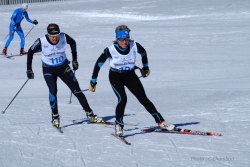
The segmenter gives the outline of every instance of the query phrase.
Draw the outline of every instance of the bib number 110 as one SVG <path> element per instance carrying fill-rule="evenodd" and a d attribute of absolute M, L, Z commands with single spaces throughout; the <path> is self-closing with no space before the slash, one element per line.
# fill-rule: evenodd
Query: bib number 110
<path fill-rule="evenodd" d="M 61 57 L 52 58 L 50 59 L 52 63 L 53 64 L 57 64 L 63 62 L 63 56 L 59 56 Z"/>

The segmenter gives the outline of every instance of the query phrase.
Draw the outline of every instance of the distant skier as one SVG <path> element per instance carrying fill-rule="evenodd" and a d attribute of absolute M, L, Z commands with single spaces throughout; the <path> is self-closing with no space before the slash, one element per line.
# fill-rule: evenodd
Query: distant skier
<path fill-rule="evenodd" d="M 54 23 L 52 23 L 47 26 L 47 32 L 49 33 L 37 39 L 31 47 L 29 48 L 27 58 L 27 77 L 30 79 L 34 79 L 34 74 L 32 70 L 32 61 L 34 53 L 38 52 L 42 52 L 42 61 L 43 73 L 45 81 L 49 89 L 49 100 L 52 112 L 52 122 L 53 126 L 58 127 L 60 126 L 60 118 L 58 110 L 57 89 L 57 79 L 60 78 L 70 89 L 77 98 L 83 108 L 84 109 L 88 119 L 93 123 L 104 123 L 103 119 L 94 114 L 88 103 L 88 102 L 85 96 L 81 91 L 79 84 L 73 72 L 68 64 L 69 64 L 65 51 L 67 47 L 67 44 L 69 44 L 71 48 L 72 58 L 72 65 L 74 71 L 78 69 L 77 53 L 77 49 L 75 40 L 65 33 L 61 32 L 58 25 Z"/>
<path fill-rule="evenodd" d="M 24 17 L 25 17 L 27 21 L 36 25 L 38 24 L 38 21 L 36 20 L 32 21 L 29 17 L 27 12 L 28 6 L 28 4 L 24 3 L 23 5 L 22 3 L 22 8 L 19 8 L 14 11 L 11 17 L 11 20 L 9 28 L 9 38 L 6 42 L 5 46 L 2 52 L 2 54 L 6 55 L 7 53 L 7 49 L 14 37 L 15 30 L 19 36 L 21 40 L 20 45 L 20 54 L 23 55 L 28 53 L 24 51 L 25 41 L 25 39 L 23 31 L 21 25 L 21 23 Z"/>
<path fill-rule="evenodd" d="M 145 49 L 138 43 L 131 39 L 129 34 L 130 30 L 126 25 L 119 25 L 115 30 L 116 36 L 116 40 L 109 47 L 105 48 L 103 52 L 97 60 L 95 64 L 92 76 L 90 83 L 90 91 L 95 92 L 97 81 L 98 74 L 101 67 L 108 58 L 110 66 L 109 76 L 109 80 L 112 88 L 118 99 L 118 103 L 116 107 L 115 134 L 122 137 L 124 124 L 123 119 L 125 107 L 127 102 L 127 98 L 125 90 L 125 85 L 145 108 L 154 118 L 156 122 L 161 128 L 169 130 L 173 130 L 175 126 L 172 124 L 166 122 L 162 116 L 156 109 L 152 102 L 147 98 L 145 91 L 141 82 L 134 70 L 135 70 L 136 66 L 135 67 L 136 55 L 137 53 L 141 54 L 143 67 L 141 71 L 143 76 L 143 77 L 147 77 L 150 72 L 148 65 L 147 54 Z"/>

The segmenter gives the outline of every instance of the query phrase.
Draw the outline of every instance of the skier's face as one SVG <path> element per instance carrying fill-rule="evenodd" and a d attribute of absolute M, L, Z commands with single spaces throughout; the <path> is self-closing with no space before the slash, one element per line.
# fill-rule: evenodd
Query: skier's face
<path fill-rule="evenodd" d="M 59 39 L 59 34 L 55 34 L 57 35 L 49 35 L 49 40 L 50 38 L 51 43 L 56 44 L 58 43 Z"/>
<path fill-rule="evenodd" d="M 47 30 L 49 39 L 52 44 L 57 44 L 59 40 L 59 36 L 60 32 L 59 27 L 53 26 L 53 25 L 47 28 Z"/>
<path fill-rule="evenodd" d="M 119 46 L 123 48 L 123 49 L 127 48 L 129 42 L 129 38 L 119 38 L 121 39 L 117 39 Z"/>
<path fill-rule="evenodd" d="M 57 44 L 59 40 L 59 34 L 54 34 L 52 33 L 52 34 L 48 34 L 51 43 L 53 43 L 53 44 Z M 52 30 L 53 31 L 53 29 L 55 29 L 56 27 L 50 27 L 49 30 Z M 53 35 L 52 35 L 53 34 Z"/>

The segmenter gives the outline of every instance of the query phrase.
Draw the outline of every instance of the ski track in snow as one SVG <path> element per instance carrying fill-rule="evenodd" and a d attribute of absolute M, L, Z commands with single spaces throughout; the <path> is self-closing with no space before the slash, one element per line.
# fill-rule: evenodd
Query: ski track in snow
<path fill-rule="evenodd" d="M 87 166 L 84 159 L 84 155 L 82 153 L 80 148 L 74 139 L 70 136 L 68 137 L 72 140 L 70 141 L 73 141 L 74 146 L 75 150 L 78 150 L 76 151 L 80 154 L 82 163 L 83 163 L 84 167 L 88 167 Z"/>
<path fill-rule="evenodd" d="M 17 141 L 16 143 L 12 135 L 4 128 L 3 128 L 5 132 L 5 134 L 6 134 L 10 137 L 10 141 L 9 139 L 10 143 L 13 143 L 18 149 L 21 154 L 21 155 L 23 158 L 22 153 L 19 147 Z M 14 158 L 18 165 L 20 165 L 18 159 L 17 160 L 16 156 L 14 156 Z M 13 151 L 11 151 L 12 155 L 16 155 Z M 18 157 L 20 155 L 18 154 L 17 154 Z"/>
<path fill-rule="evenodd" d="M 54 162 L 56 161 L 56 155 L 59 151 L 58 149 L 53 155 L 53 159 L 50 166 L 52 167 Z"/>
<path fill-rule="evenodd" d="M 166 135 L 167 139 L 168 137 L 174 147 L 177 154 L 179 155 L 178 149 L 174 141 L 170 136 L 166 134 L 165 137 Z"/>
<path fill-rule="evenodd" d="M 218 18 L 223 19 L 221 18 L 229 17 L 237 15 L 240 16 L 240 15 L 245 16 L 246 16 L 250 15 L 250 12 L 246 11 L 247 12 L 235 12 L 221 13 L 203 14 L 186 15 L 182 15 L 164 16 L 158 16 L 144 15 L 126 14 L 116 14 L 97 12 L 86 12 L 68 11 L 63 12 L 68 15 L 73 15 L 74 17 L 78 17 L 89 18 L 87 17 L 94 18 L 114 18 L 127 19 L 136 20 L 147 21 L 166 20 L 182 19 L 189 18 Z"/>
<path fill-rule="evenodd" d="M 39 134 L 39 130 L 37 134 L 35 134 L 35 133 L 28 125 L 27 127 L 35 137 L 37 135 Z"/>

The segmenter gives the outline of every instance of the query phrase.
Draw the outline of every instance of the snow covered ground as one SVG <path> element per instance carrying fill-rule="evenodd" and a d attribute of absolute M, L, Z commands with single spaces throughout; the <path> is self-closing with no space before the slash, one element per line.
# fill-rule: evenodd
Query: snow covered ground
<path fill-rule="evenodd" d="M 206 167 L 235 166 L 248 167 L 250 163 L 250 137 L 249 133 L 250 119 L 250 64 L 250 30 L 250 0 L 177 0 L 173 1 L 169 0 L 104 0 L 75 0 L 73 1 L 29 4 L 28 12 L 31 19 L 37 19 L 39 23 L 26 38 L 25 51 L 29 48 L 37 38 L 45 34 L 47 25 L 52 22 L 58 23 L 62 31 L 76 39 L 80 67 L 76 75 L 82 89 L 87 89 L 95 62 L 105 47 L 112 43 L 115 38 L 114 29 L 121 24 L 127 24 L 131 29 L 131 37 L 147 49 L 151 73 L 149 77 L 141 80 L 150 99 L 168 122 L 174 123 L 177 127 L 195 130 L 220 132 L 224 136 L 218 137 L 198 136 L 175 134 L 143 133 L 139 130 L 144 127 L 156 126 L 153 119 L 131 93 L 127 90 L 128 100 L 124 118 L 124 122 L 134 124 L 137 126 L 125 126 L 125 138 L 133 144 L 128 146 L 111 136 L 113 126 L 92 125 L 88 124 L 84 113 L 76 98 L 72 96 L 72 103 L 68 104 L 70 97 L 70 91 L 59 79 L 58 84 L 58 92 L 59 110 L 64 133 L 60 134 L 51 125 L 51 113 L 48 100 L 48 90 L 42 75 L 40 56 L 35 56 L 33 60 L 34 80 L 29 80 L 5 113 L 0 115 L 0 167 L 107 167 L 175 167 L 179 166 Z M 3 111 L 27 79 L 26 74 L 26 56 L 13 59 L 0 58 L 0 107 Z M 108 121 L 114 121 L 114 113 L 117 101 L 108 81 L 108 62 L 106 62 L 99 74 L 96 93 L 84 92 L 94 112 Z M 1 21 L 0 34 L 1 41 L 8 33 L 10 17 L 12 12 L 21 5 L 0 6 Z M 14 54 L 19 52 L 19 37 L 15 33 L 15 37 L 7 51 Z M 25 20 L 21 23 L 25 34 L 34 26 Z M 5 40 L 0 42 L 0 50 L 4 47 Z M 141 66 L 140 56 L 138 54 L 137 65 Z M 70 48 L 67 49 L 68 57 L 71 61 Z"/>

